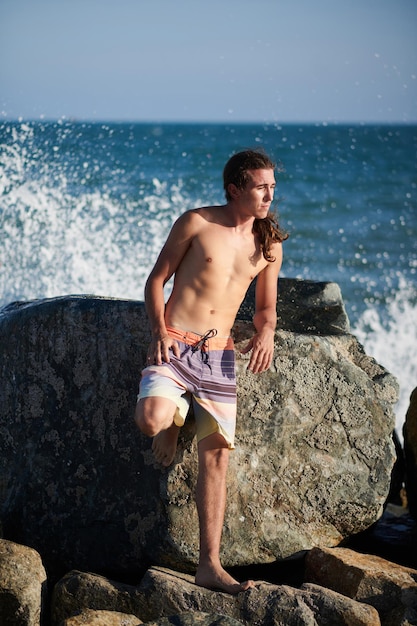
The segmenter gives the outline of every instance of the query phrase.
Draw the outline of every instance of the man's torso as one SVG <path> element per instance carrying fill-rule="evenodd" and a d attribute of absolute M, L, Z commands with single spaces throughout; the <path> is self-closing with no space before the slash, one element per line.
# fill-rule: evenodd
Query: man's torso
<path fill-rule="evenodd" d="M 233 324 L 236 314 L 250 284 L 257 274 L 267 266 L 268 262 L 263 258 L 258 241 L 251 231 L 229 227 L 222 222 L 222 206 L 198 210 L 200 218 L 197 231 L 176 272 L 173 290 L 166 307 L 166 322 L 173 326 L 203 334 L 209 328 L 216 328 L 220 335 L 228 335 Z"/>

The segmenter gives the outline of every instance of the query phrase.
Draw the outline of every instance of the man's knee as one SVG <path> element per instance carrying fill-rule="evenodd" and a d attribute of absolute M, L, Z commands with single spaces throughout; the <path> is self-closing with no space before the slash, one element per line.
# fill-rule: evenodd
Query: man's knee
<path fill-rule="evenodd" d="M 152 438 L 162 430 L 169 427 L 173 420 L 175 410 L 175 406 L 167 405 L 167 403 L 158 401 L 158 398 L 150 398 L 140 399 L 136 406 L 134 419 L 135 419 L 136 424 L 142 433 Z"/>
<path fill-rule="evenodd" d="M 158 431 L 157 426 L 157 422 L 154 415 L 154 412 L 147 407 L 147 403 L 143 400 L 139 400 L 136 406 L 134 419 L 135 419 L 136 424 L 142 433 L 148 436 L 153 437 Z"/>
<path fill-rule="evenodd" d="M 226 470 L 228 464 L 230 451 L 227 443 L 224 437 L 219 433 L 214 433 L 206 437 L 199 442 L 198 447 L 200 462 L 200 464 L 204 467 L 212 469 Z"/>

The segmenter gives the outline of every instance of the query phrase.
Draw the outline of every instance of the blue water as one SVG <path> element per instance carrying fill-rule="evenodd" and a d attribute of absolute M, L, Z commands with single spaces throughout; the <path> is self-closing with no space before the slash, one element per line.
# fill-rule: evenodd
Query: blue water
<path fill-rule="evenodd" d="M 143 300 L 144 282 L 174 220 L 185 210 L 206 204 L 223 204 L 222 167 L 232 153 L 243 148 L 262 146 L 283 168 L 278 175 L 277 208 L 282 223 L 291 235 L 284 245 L 283 276 L 337 282 L 341 289 L 353 331 L 371 355 L 400 379 L 401 398 L 396 410 L 398 429 L 402 424 L 412 389 L 417 386 L 417 206 L 417 126 L 264 125 L 75 123 L 62 119 L 58 122 L 5 122 L 0 125 L 0 306 L 12 301 L 81 293 Z"/>

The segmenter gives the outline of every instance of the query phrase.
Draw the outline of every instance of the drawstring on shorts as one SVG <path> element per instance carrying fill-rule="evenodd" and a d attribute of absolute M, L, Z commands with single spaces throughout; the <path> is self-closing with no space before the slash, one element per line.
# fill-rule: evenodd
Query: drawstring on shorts
<path fill-rule="evenodd" d="M 207 365 L 211 372 L 211 366 L 209 362 L 209 354 L 207 350 L 207 340 L 211 339 L 217 335 L 217 329 L 210 329 L 202 336 L 200 340 L 191 347 L 192 352 L 194 353 L 198 350 L 200 350 L 201 356 L 203 363 Z"/>

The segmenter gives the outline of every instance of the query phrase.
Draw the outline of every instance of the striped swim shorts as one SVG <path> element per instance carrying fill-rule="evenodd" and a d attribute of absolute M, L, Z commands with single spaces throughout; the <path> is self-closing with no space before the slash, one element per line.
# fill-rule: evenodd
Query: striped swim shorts
<path fill-rule="evenodd" d="M 217 332 L 214 328 L 202 335 L 168 326 L 168 335 L 176 340 L 180 349 L 180 358 L 170 353 L 170 362 L 146 367 L 142 372 L 139 390 L 138 400 L 148 397 L 161 397 L 173 400 L 177 407 L 173 422 L 181 427 L 184 423 L 191 404 L 196 423 L 197 442 L 216 431 L 223 435 L 230 449 L 234 449 L 234 441 L 236 422 L 236 383 L 234 346 L 232 337 L 217 337 Z"/>

